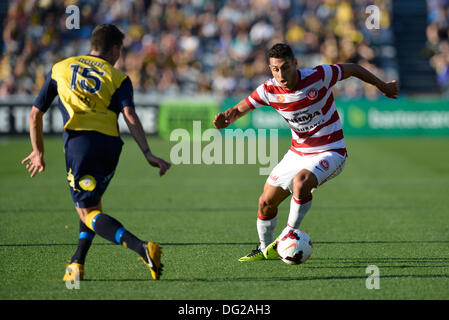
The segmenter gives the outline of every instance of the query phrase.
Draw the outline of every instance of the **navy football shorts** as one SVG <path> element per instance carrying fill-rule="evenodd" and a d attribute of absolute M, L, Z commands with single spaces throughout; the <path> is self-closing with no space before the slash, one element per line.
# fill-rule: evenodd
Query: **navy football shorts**
<path fill-rule="evenodd" d="M 101 200 L 101 198 L 114 174 L 122 148 L 123 142 L 119 137 L 108 136 L 94 131 L 67 131 L 64 136 L 64 144 L 67 174 L 67 180 L 68 180 L 72 198 L 76 207 L 81 208 L 86 208 L 96 206 Z"/>

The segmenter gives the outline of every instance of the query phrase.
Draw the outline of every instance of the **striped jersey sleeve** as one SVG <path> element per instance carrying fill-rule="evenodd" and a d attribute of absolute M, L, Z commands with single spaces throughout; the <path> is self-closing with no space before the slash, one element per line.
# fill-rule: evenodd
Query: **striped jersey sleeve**
<path fill-rule="evenodd" d="M 327 65 L 329 64 L 324 64 L 320 66 L 323 68 L 324 74 L 324 82 L 325 86 L 329 89 L 335 85 L 337 81 L 339 81 L 343 79 L 343 69 L 341 65 L 339 64 Z"/>
<path fill-rule="evenodd" d="M 265 89 L 265 83 L 260 85 L 252 92 L 250 96 L 249 96 L 245 99 L 247 103 L 250 107 L 252 109 L 256 109 L 262 106 L 270 106 L 270 103 L 268 95 Z"/>

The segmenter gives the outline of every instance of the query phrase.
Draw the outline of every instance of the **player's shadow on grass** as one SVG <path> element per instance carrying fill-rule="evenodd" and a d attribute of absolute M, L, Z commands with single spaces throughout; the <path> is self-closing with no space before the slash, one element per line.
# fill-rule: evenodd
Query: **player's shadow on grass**
<path fill-rule="evenodd" d="M 443 257 L 372 257 L 365 258 L 361 257 L 350 257 L 326 258 L 315 257 L 308 262 L 300 267 L 307 269 L 338 269 L 342 270 L 355 269 L 363 269 L 362 275 L 303 276 L 295 277 L 278 277 L 274 276 L 259 278 L 261 277 L 238 277 L 204 278 L 173 279 L 167 278 L 162 278 L 163 281 L 170 282 L 184 282 L 188 283 L 201 282 L 221 282 L 246 281 L 250 282 L 257 281 L 266 281 L 270 282 L 283 281 L 302 281 L 325 280 L 335 280 L 366 279 L 364 272 L 365 268 L 369 265 L 377 265 L 381 271 L 380 278 L 389 278 L 436 279 L 440 278 L 445 279 L 449 278 L 449 274 L 391 274 L 398 270 L 408 268 L 449 268 L 449 258 Z M 379 244 L 420 244 L 424 243 L 449 244 L 448 240 L 393 240 L 389 241 L 379 240 L 368 241 L 317 241 L 313 243 L 317 245 Z M 169 247 L 186 246 L 254 246 L 255 242 L 167 242 L 160 245 Z M 76 246 L 77 243 L 0 243 L 0 247 L 41 247 L 64 246 Z M 150 280 L 146 278 L 140 278 L 128 279 L 86 279 L 83 281 L 102 282 L 145 282 Z M 114 244 L 105 242 L 93 243 L 94 246 L 117 246 Z M 279 259 L 265 262 L 274 263 L 280 263 Z M 246 265 L 236 261 L 239 265 Z"/>
<path fill-rule="evenodd" d="M 359 241 L 317 241 L 312 243 L 315 245 L 336 245 L 345 244 L 343 245 L 352 244 L 407 244 L 420 243 L 418 244 L 427 243 L 445 243 L 449 244 L 449 240 L 385 240 L 387 241 L 379 240 L 363 240 Z M 213 245 L 220 246 L 234 246 L 238 245 L 247 246 L 245 245 L 254 246 L 257 242 L 161 242 L 161 246 L 209 246 Z M 1 244 L 0 242 L 0 247 L 27 247 L 66 246 L 76 246 L 78 243 L 11 243 Z M 92 244 L 96 246 L 101 245 L 107 245 L 116 246 L 116 244 L 105 242 L 95 242 Z"/>
<path fill-rule="evenodd" d="M 379 240 L 379 241 L 375 240 L 371 241 L 367 240 L 361 241 L 314 241 L 313 244 L 316 245 L 323 245 L 356 244 L 392 244 L 423 243 L 445 243 L 449 244 L 449 240 L 399 240 L 383 241 Z M 161 245 L 174 246 L 189 246 L 212 245 L 255 245 L 257 242 L 187 242 L 183 243 L 161 243 Z"/>
<path fill-rule="evenodd" d="M 405 258 L 407 257 L 392 257 L 386 258 L 382 257 L 364 258 L 318 258 L 320 257 L 312 259 L 314 260 L 304 265 L 303 268 L 308 269 L 337 269 L 341 270 L 350 269 L 364 269 L 370 265 L 375 265 L 381 269 L 385 270 L 413 268 L 419 269 L 426 268 L 449 268 L 449 258 L 439 257 Z"/>
<path fill-rule="evenodd" d="M 339 280 L 353 280 L 357 279 L 364 280 L 368 279 L 366 275 L 353 275 L 355 276 L 347 275 L 337 276 L 322 276 L 276 277 L 257 277 L 253 278 L 247 277 L 238 277 L 206 278 L 197 278 L 193 277 L 189 278 L 185 278 L 169 279 L 162 277 L 160 281 L 162 282 L 185 283 L 189 283 L 193 284 L 197 282 L 202 283 L 225 282 L 248 282 L 261 281 L 265 282 L 292 281 L 308 281 Z M 406 278 L 411 279 L 426 279 L 449 278 L 449 274 L 437 274 L 433 275 L 427 274 L 381 274 L 379 278 L 384 279 Z M 85 279 L 82 281 L 91 282 L 147 282 L 152 280 L 145 278 L 139 278 L 129 279 L 123 278 L 125 279 Z"/>
<path fill-rule="evenodd" d="M 350 276 L 346 275 L 344 276 L 314 276 L 292 277 L 259 277 L 255 278 L 241 277 L 217 278 L 206 279 L 206 278 L 175 279 L 164 279 L 164 281 L 171 282 L 192 282 L 190 283 L 199 282 L 242 282 L 246 281 L 250 282 L 259 281 L 267 282 L 288 281 L 294 281 L 335 280 L 344 280 L 359 279 L 364 280 L 368 279 L 366 275 L 356 276 Z M 448 278 L 449 274 L 440 274 L 434 275 L 424 274 L 402 275 L 386 274 L 384 275 L 380 275 L 380 279 L 391 278 L 407 278 L 422 279 L 429 278 L 427 279 L 436 278 Z"/>
<path fill-rule="evenodd" d="M 365 274 L 366 266 L 374 264 L 381 270 L 380 279 L 398 279 L 402 278 L 413 279 L 449 279 L 449 273 L 439 274 L 424 274 L 420 273 L 412 274 L 395 274 L 406 268 L 412 268 L 416 269 L 427 268 L 433 269 L 440 268 L 444 268 L 449 269 L 449 258 L 442 257 L 418 258 L 391 257 L 387 258 L 383 257 L 374 257 L 372 258 L 315 258 L 306 264 L 296 267 L 310 270 L 317 269 L 325 270 L 326 269 L 333 270 L 337 269 L 344 272 L 350 269 L 357 269 L 357 275 L 339 275 L 295 276 L 278 276 L 278 274 L 262 277 L 258 275 L 254 277 L 235 277 L 231 276 L 227 277 L 209 278 L 196 277 L 172 279 L 162 277 L 163 282 L 182 283 L 192 283 L 237 282 L 252 282 L 257 281 L 270 282 L 300 281 L 353 280 L 367 280 L 367 275 Z M 86 279 L 86 281 L 97 282 L 134 282 L 149 281 L 149 279 L 143 278 L 132 279 L 126 278 L 124 279 Z M 268 261 L 251 263 L 251 265 L 261 263 L 261 266 L 267 263 L 282 263 L 278 260 L 270 260 Z M 246 265 L 236 261 L 242 268 Z M 335 270 L 330 272 L 335 275 Z"/>

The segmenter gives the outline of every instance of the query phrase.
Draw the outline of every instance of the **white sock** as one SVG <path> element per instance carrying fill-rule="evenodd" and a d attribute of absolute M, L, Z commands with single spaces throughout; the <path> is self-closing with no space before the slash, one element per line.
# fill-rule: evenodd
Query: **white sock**
<path fill-rule="evenodd" d="M 282 234 L 289 231 L 293 229 L 298 229 L 304 217 L 311 207 L 312 203 L 312 195 L 309 196 L 303 199 L 297 199 L 296 197 L 292 196 L 290 207 L 290 210 L 288 218 L 288 222 L 287 227 L 283 230 Z"/>
<path fill-rule="evenodd" d="M 258 215 L 257 222 L 257 230 L 259 237 L 260 245 L 260 249 L 263 250 L 270 244 L 273 242 L 273 233 L 275 228 L 277 224 L 277 209 L 276 211 L 272 216 L 266 217 L 262 217 Z"/>

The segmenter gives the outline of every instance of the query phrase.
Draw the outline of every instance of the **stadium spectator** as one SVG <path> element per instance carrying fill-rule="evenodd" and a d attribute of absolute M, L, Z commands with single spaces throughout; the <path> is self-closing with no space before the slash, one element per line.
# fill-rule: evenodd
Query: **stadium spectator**
<path fill-rule="evenodd" d="M 430 64 L 435 70 L 437 83 L 443 95 L 449 97 L 449 0 L 427 0 L 428 8 L 428 25 L 426 30 L 427 40 L 427 44 L 423 54 L 428 58 L 429 58 Z"/>
<path fill-rule="evenodd" d="M 4 24 L 2 56 L 0 62 L 0 97 L 15 94 L 36 94 L 52 64 L 67 56 L 82 54 L 94 26 L 103 23 L 113 23 L 120 26 L 126 34 L 123 56 L 117 65 L 131 77 L 136 92 L 142 93 L 161 92 L 168 95 L 230 93 L 245 95 L 270 72 L 266 67 L 264 51 L 275 42 L 288 41 L 299 58 L 300 67 L 309 67 L 324 63 L 349 62 L 363 63 L 365 67 L 383 77 L 388 70 L 383 66 L 377 48 L 381 45 L 391 45 L 391 33 L 389 19 L 390 1 L 376 1 L 382 11 L 381 30 L 373 32 L 365 28 L 365 8 L 373 2 L 366 0 L 337 1 L 333 0 L 188 0 L 106 0 L 66 0 L 63 5 L 57 0 L 36 1 L 28 0 L 11 0 Z M 377 93 L 364 88 L 354 87 L 348 81 L 335 88 L 336 95 L 351 97 L 376 97 Z M 70 4 L 76 5 L 80 10 L 80 29 L 70 29 L 66 27 L 67 14 L 64 9 Z"/>

